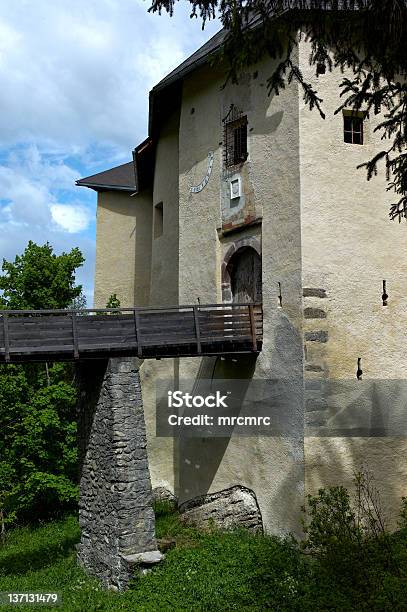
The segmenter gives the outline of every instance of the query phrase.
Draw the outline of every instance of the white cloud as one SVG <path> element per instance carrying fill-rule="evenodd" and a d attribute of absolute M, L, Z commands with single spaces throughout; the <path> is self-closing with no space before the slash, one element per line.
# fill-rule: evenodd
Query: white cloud
<path fill-rule="evenodd" d="M 152 15 L 147 12 L 150 3 L 139 0 L 60 0 L 54 3 L 47 0 L 36 0 L 36 2 L 4 2 L 0 4 L 0 108 L 0 130 L 3 144 L 31 141 L 57 147 L 65 152 L 89 147 L 93 143 L 105 143 L 128 150 L 144 138 L 147 130 L 148 92 L 151 87 L 186 56 L 206 40 L 218 28 L 211 23 L 207 32 L 202 33 L 199 21 L 189 19 L 189 7 L 180 3 L 176 6 L 175 17 Z"/>
<path fill-rule="evenodd" d="M 91 218 L 91 214 L 90 210 L 81 205 L 61 204 L 54 204 L 50 206 L 52 218 L 56 224 L 60 226 L 63 229 L 70 233 L 75 233 L 83 231 L 88 228 Z"/>
<path fill-rule="evenodd" d="M 82 206 L 74 205 L 65 211 L 58 202 L 58 192 L 62 190 L 67 191 L 72 191 L 72 200 L 76 195 L 74 181 L 79 172 L 66 164 L 59 158 L 52 159 L 40 153 L 36 146 L 30 145 L 29 147 L 11 150 L 5 162 L 0 165 L 0 205 L 2 202 L 0 222 L 8 222 L 14 226 L 22 225 L 47 227 L 54 221 L 67 231 L 72 232 L 83 231 L 89 225 L 93 212 Z"/>
<path fill-rule="evenodd" d="M 5 205 L 2 209 L 3 221 L 7 220 L 13 224 L 42 225 L 48 223 L 49 219 L 49 210 L 47 202 L 50 195 L 47 189 L 42 185 L 28 179 L 12 169 L 0 165 L 0 197 Z"/>
<path fill-rule="evenodd" d="M 96 195 L 91 190 L 75 188 L 74 180 L 130 160 L 132 148 L 147 135 L 148 90 L 219 28 L 213 23 L 202 33 L 199 20 L 189 20 L 190 7 L 185 3 L 177 4 L 174 18 L 148 14 L 149 1 L 139 0 L 37 0 L 33 2 L 20 0 L 16 2 L 0 2 L 0 258 L 12 259 L 24 249 L 30 239 L 40 244 L 49 241 L 57 252 L 79 246 L 86 256 L 86 264 L 78 275 L 91 302 L 95 251 L 94 226 Z"/>

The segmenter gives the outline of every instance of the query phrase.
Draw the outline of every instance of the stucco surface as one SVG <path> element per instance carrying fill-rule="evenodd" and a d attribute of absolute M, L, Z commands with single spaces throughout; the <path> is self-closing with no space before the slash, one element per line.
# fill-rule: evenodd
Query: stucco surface
<path fill-rule="evenodd" d="M 94 307 L 105 307 L 111 294 L 116 293 L 123 307 L 131 307 L 135 305 L 144 305 L 148 302 L 150 286 L 151 246 L 151 196 L 150 192 L 143 192 L 132 198 L 128 193 L 110 192 L 98 192 L 96 243 L 96 263 L 95 272 Z"/>
<path fill-rule="evenodd" d="M 178 277 L 179 263 L 178 243 L 179 237 L 178 196 L 178 157 L 179 153 L 178 134 L 179 117 L 176 111 L 161 128 L 156 150 L 153 195 L 153 208 L 162 202 L 163 212 L 163 230 L 162 235 L 154 237 L 154 225 L 155 221 L 153 218 L 153 228 L 150 300 L 150 305 L 174 305 L 178 303 Z"/>
<path fill-rule="evenodd" d="M 339 484 L 351 485 L 354 470 L 363 462 L 374 471 L 389 510 L 398 508 L 398 499 L 405 492 L 405 438 L 368 432 L 373 422 L 369 412 L 380 394 L 380 412 L 403 401 L 399 380 L 405 378 L 407 355 L 402 347 L 407 315 L 407 266 L 405 225 L 391 222 L 388 217 L 389 194 L 382 174 L 367 183 L 365 171 L 355 169 L 382 147 L 374 128 L 380 118 L 372 116 L 365 123 L 365 144 L 361 146 L 343 143 L 343 116 L 333 114 L 340 103 L 338 85 L 343 76 L 337 73 L 315 76 L 308 64 L 309 46 L 303 40 L 299 48 L 300 66 L 307 80 L 315 84 L 324 100 L 325 121 L 305 107 L 298 86 L 294 82 L 277 96 L 268 97 L 266 82 L 274 67 L 268 58 L 252 67 L 238 84 L 226 83 L 222 64 L 197 70 L 184 79 L 181 108 L 161 125 L 157 146 L 153 194 L 131 198 L 115 201 L 110 196 L 99 196 L 95 302 L 103 306 L 110 293 L 116 292 L 124 305 L 133 298 L 136 304 L 164 305 L 220 302 L 222 298 L 222 264 L 231 247 L 246 239 L 254 239 L 261 249 L 264 323 L 264 348 L 256 360 L 222 361 L 216 358 L 144 361 L 141 370 L 152 484 L 173 489 L 181 501 L 240 484 L 255 491 L 267 530 L 274 532 L 298 531 L 304 491 L 316 492 L 318 487 Z M 229 377 L 282 378 L 289 381 L 292 411 L 300 425 L 291 438 L 225 438 L 176 441 L 155 436 L 155 391 L 157 379 L 171 379 L 176 390 L 179 380 Z M 247 201 L 255 223 L 231 232 L 228 223 L 235 214 L 227 209 L 228 174 L 223 167 L 223 119 L 234 103 L 248 118 L 248 159 L 240 173 L 243 191 L 241 222 Z M 358 357 L 366 383 L 363 408 L 345 393 L 342 404 L 330 403 L 327 381 L 355 381 Z M 163 235 L 154 237 L 154 205 L 163 203 Z M 207 172 L 209 151 L 215 155 L 209 183 L 197 194 L 189 190 L 200 183 Z M 329 428 L 338 425 L 355 429 L 347 435 L 329 435 Z M 388 306 L 381 305 L 382 281 L 387 280 Z M 365 428 L 364 438 L 356 433 L 361 422 Z M 384 378 L 390 386 L 377 387 Z M 304 423 L 307 429 L 304 449 Z"/>
<path fill-rule="evenodd" d="M 174 382 L 174 388 L 177 384 L 178 368 L 178 360 L 174 359 L 164 359 L 166 360 L 156 361 L 152 360 L 143 362 L 140 369 L 140 377 L 143 395 L 143 399 L 147 437 L 147 448 L 149 463 L 151 480 L 153 488 L 162 486 L 172 491 L 176 491 L 176 476 L 174 472 L 174 462 L 175 444 L 172 438 L 156 437 L 156 380 L 168 380 Z"/>
<path fill-rule="evenodd" d="M 407 237 L 405 224 L 390 221 L 388 215 L 392 194 L 388 194 L 383 171 L 367 183 L 365 170 L 356 168 L 384 147 L 374 129 L 381 119 L 373 114 L 364 121 L 364 145 L 344 143 L 342 113 L 333 115 L 340 103 L 339 84 L 343 77 L 339 72 L 317 76 L 308 63 L 310 47 L 304 42 L 300 48 L 300 64 L 304 77 L 314 85 L 322 98 L 326 119 L 322 120 L 316 111 L 310 112 L 300 99 L 301 226 L 303 287 L 325 289 L 326 297 L 304 297 L 304 307 L 322 309 L 326 315 L 324 319 L 308 318 L 304 319 L 304 332 L 324 332 L 326 342 L 306 342 L 307 364 L 319 367 L 320 371 L 306 371 L 307 379 L 356 380 L 357 361 L 360 357 L 363 383 L 370 382 L 371 405 L 381 413 L 381 423 L 396 423 L 399 418 L 395 411 L 401 397 L 399 380 L 405 378 L 407 356 L 402 344 L 407 322 Z M 353 473 L 363 462 L 373 472 L 387 508 L 397 512 L 399 498 L 406 493 L 405 464 L 405 439 L 376 437 L 357 438 L 349 430 L 347 438 L 323 437 L 306 438 L 306 489 L 315 492 L 318 487 L 330 484 L 351 484 Z M 331 423 L 340 423 L 352 427 L 365 422 L 363 402 L 352 401 L 351 394 L 342 395 L 342 417 L 332 413 L 332 407 L 323 392 L 314 392 L 314 397 L 320 402 L 321 412 L 314 411 L 314 424 L 325 420 L 326 410 L 331 411 Z M 382 280 L 387 280 L 388 306 L 382 306 Z M 401 427 L 396 435 L 406 436 L 406 427 Z"/>
<path fill-rule="evenodd" d="M 265 81 L 273 69 L 269 61 L 258 64 L 236 85 L 229 84 L 223 89 L 224 73 L 206 69 L 198 71 L 184 81 L 180 126 L 179 210 L 180 220 L 180 271 L 179 302 L 194 302 L 199 297 L 202 303 L 220 301 L 221 269 L 223 258 L 233 242 L 246 237 L 255 237 L 261 242 L 263 267 L 264 341 L 262 352 L 256 361 L 223 362 L 212 359 L 194 360 L 183 359 L 180 364 L 180 377 L 184 379 L 231 376 L 236 378 L 255 377 L 293 377 L 292 385 L 296 388 L 297 403 L 291 409 L 302 414 L 302 325 L 300 230 L 299 210 L 300 206 L 298 146 L 298 91 L 295 83 L 277 98 L 268 98 Z M 254 490 L 262 513 L 266 531 L 279 532 L 299 529 L 299 511 L 303 498 L 304 462 L 302 430 L 289 439 L 277 438 L 229 438 L 179 441 L 177 470 L 180 500 L 241 484 Z M 243 174 L 243 186 L 255 207 L 256 215 L 263 216 L 262 224 L 251 226 L 238 233 L 222 234 L 221 203 L 225 193 L 222 166 L 222 120 L 233 102 L 248 118 L 248 165 L 250 171 Z M 198 194 L 190 194 L 189 189 L 204 172 L 209 149 L 215 152 L 215 159 L 211 177 L 205 189 Z M 278 308 L 278 281 L 282 285 L 284 308 Z"/>
<path fill-rule="evenodd" d="M 306 483 L 307 493 L 317 494 L 320 487 L 344 485 L 352 494 L 354 490 L 354 474 L 361 469 L 368 469 L 370 474 L 374 476 L 374 485 L 380 493 L 380 499 L 384 517 L 388 526 L 393 529 L 397 529 L 398 513 L 401 506 L 401 498 L 406 495 L 407 469 L 406 457 L 407 453 L 407 438 L 382 437 L 344 437 L 329 438 L 305 438 L 306 468 Z"/>
<path fill-rule="evenodd" d="M 326 114 L 324 122 L 316 112 L 310 112 L 300 101 L 301 201 L 303 278 L 304 287 L 321 287 L 327 291 L 327 300 L 314 299 L 312 305 L 323 305 L 328 313 L 323 329 L 328 329 L 327 359 L 329 363 L 329 375 L 334 378 L 354 378 L 357 367 L 357 358 L 361 356 L 364 378 L 403 378 L 407 367 L 407 353 L 399 349 L 407 321 L 407 240 L 406 225 L 390 221 L 388 214 L 393 195 L 387 192 L 384 172 L 367 183 L 365 170 L 356 168 L 384 147 L 379 133 L 374 133 L 374 129 L 381 119 L 373 114 L 364 121 L 365 142 L 363 146 L 343 143 L 343 114 L 333 115 L 340 103 L 338 86 L 343 77 L 340 73 L 322 75 L 316 78 L 307 62 L 309 47 L 304 43 L 301 48 L 301 67 L 306 78 L 318 87 Z M 388 306 L 382 307 L 382 279 L 387 280 Z M 305 321 L 306 329 L 315 329 L 315 321 Z"/>
<path fill-rule="evenodd" d="M 151 206 L 153 216 L 155 206 L 162 202 L 163 208 L 163 234 L 154 238 L 154 218 L 152 226 L 151 278 L 149 305 L 169 306 L 178 304 L 179 244 L 178 180 L 179 138 L 179 112 L 175 111 L 162 127 L 157 145 L 152 202 Z M 160 379 L 177 381 L 178 371 L 178 359 L 167 359 L 159 361 L 143 361 L 140 372 L 144 400 L 150 470 L 153 487 L 163 486 L 173 491 L 175 487 L 174 462 L 174 441 L 169 438 L 157 438 L 155 413 L 156 399 L 156 381 Z"/>

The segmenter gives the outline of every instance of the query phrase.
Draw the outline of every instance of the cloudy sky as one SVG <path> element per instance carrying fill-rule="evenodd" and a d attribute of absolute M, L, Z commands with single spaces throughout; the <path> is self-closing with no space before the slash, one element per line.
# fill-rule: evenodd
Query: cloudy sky
<path fill-rule="evenodd" d="M 149 2 L 140 0 L 11 0 L 0 3 L 0 259 L 10 260 L 23 251 L 30 238 L 41 245 L 48 240 L 58 253 L 78 245 L 86 257 L 86 264 L 78 275 L 91 307 L 95 245 L 95 192 L 75 186 L 75 180 L 130 160 L 132 148 L 147 136 L 148 90 L 220 28 L 216 23 L 209 23 L 202 33 L 200 21 L 190 19 L 187 2 L 180 2 L 174 18 L 148 14 Z"/>

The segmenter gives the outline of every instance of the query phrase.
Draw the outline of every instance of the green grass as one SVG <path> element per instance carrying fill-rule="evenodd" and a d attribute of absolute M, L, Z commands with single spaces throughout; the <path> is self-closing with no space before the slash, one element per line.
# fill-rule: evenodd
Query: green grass
<path fill-rule="evenodd" d="M 132 612 L 145 611 L 199 611 L 220 612 L 232 610 L 253 611 L 278 610 L 297 611 L 360 610 L 364 608 L 354 606 L 352 599 L 355 595 L 338 585 L 336 580 L 322 571 L 320 566 L 302 554 L 295 544 L 286 540 L 260 535 L 252 535 L 244 531 L 222 532 L 215 530 L 204 532 L 183 526 L 177 514 L 161 504 L 156 509 L 158 537 L 175 540 L 176 546 L 167 551 L 165 560 L 148 575 L 135 577 L 130 590 L 121 594 L 103 591 L 96 581 L 86 576 L 76 563 L 75 544 L 79 539 L 79 528 L 75 516 L 33 528 L 18 528 L 10 531 L 5 545 L 0 547 L 0 591 L 29 592 L 61 592 L 63 601 L 62 610 L 83 612 L 127 610 Z M 369 610 L 401 610 L 406 608 L 396 606 L 390 607 L 384 602 L 369 606 Z M 2 606 L 0 610 L 43 610 L 51 608 L 43 606 L 8 607 Z"/>
<path fill-rule="evenodd" d="M 29 592 L 61 592 L 64 611 L 123 610 L 131 611 L 200 610 L 264 610 L 267 606 L 263 584 L 265 578 L 268 584 L 275 583 L 277 597 L 283 602 L 285 597 L 290 597 L 294 586 L 288 571 L 290 567 L 297 571 L 298 555 L 290 546 L 276 539 L 250 535 L 243 531 L 224 533 L 216 531 L 204 533 L 181 524 L 176 513 L 162 507 L 157 509 L 157 537 L 175 539 L 177 546 L 167 551 L 165 561 L 154 569 L 149 575 L 135 578 L 130 590 L 122 594 L 103 591 L 96 581 L 86 576 L 76 563 L 75 544 L 79 539 L 79 529 L 77 519 L 71 516 L 63 520 L 46 524 L 35 528 L 18 528 L 10 531 L 5 545 L 0 548 L 0 591 Z M 50 609 L 43 606 L 13 607 L 9 610 L 39 610 Z M 1 612 L 9 608 L 1 606 Z"/>

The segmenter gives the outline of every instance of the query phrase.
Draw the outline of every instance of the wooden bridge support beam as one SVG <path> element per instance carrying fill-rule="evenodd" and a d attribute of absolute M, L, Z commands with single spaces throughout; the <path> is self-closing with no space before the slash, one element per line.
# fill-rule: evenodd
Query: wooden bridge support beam
<path fill-rule="evenodd" d="M 121 591 L 126 588 L 132 576 L 134 563 L 155 563 L 162 557 L 156 549 L 154 512 L 152 506 L 152 494 L 146 445 L 146 435 L 137 358 L 115 358 L 108 360 L 80 361 L 77 366 L 77 375 L 79 395 L 78 408 L 78 432 L 80 479 L 79 519 L 81 530 L 81 540 L 78 546 L 78 560 L 88 573 L 98 578 L 105 587 Z"/>

